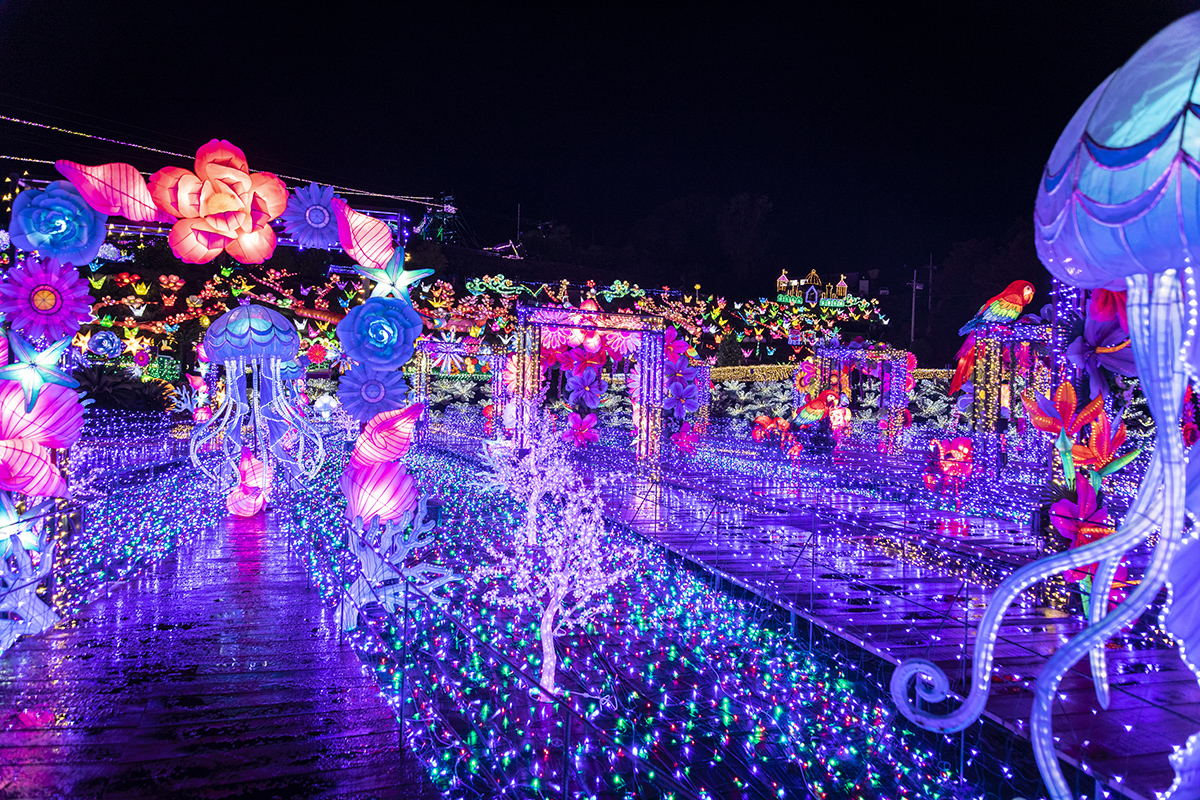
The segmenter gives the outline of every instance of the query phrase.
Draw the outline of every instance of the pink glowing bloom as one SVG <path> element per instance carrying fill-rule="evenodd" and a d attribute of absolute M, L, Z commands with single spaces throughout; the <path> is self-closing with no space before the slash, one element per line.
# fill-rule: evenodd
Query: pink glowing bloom
<path fill-rule="evenodd" d="M 0 440 L 0 490 L 11 491 L 31 496 L 64 497 L 68 495 L 66 483 L 59 470 L 50 459 L 50 453 L 45 447 L 25 439 Z"/>
<path fill-rule="evenodd" d="M 207 384 L 204 378 L 189 373 L 186 376 L 190 388 L 197 394 L 204 394 L 208 393 L 208 389 Z"/>
<path fill-rule="evenodd" d="M 680 337 L 675 327 L 667 327 L 664 335 L 663 346 L 664 359 L 668 361 L 676 361 L 682 356 L 686 355 L 691 348 L 687 341 Z"/>
<path fill-rule="evenodd" d="M 364 427 L 356 442 L 351 458 L 351 463 L 358 468 L 395 460 L 403 457 L 408 452 L 413 436 L 415 425 L 422 413 L 424 407 L 418 403 L 404 408 L 380 413 L 373 417 Z"/>
<path fill-rule="evenodd" d="M 641 370 L 639 364 L 635 364 L 628 376 L 626 382 L 626 386 L 631 398 L 634 403 L 640 403 L 642 394 L 641 379 Z"/>
<path fill-rule="evenodd" d="M 1052 524 L 1061 535 L 1070 540 L 1072 549 L 1100 539 L 1114 532 L 1106 509 L 1099 505 L 1097 493 L 1084 473 L 1079 472 L 1075 483 L 1077 498 L 1074 502 L 1067 497 L 1051 505 L 1050 510 Z M 1081 581 L 1095 573 L 1098 564 L 1092 564 L 1076 570 L 1067 570 L 1063 576 L 1070 581 Z"/>
<path fill-rule="evenodd" d="M 168 275 L 161 275 L 158 280 L 165 291 L 176 292 L 185 285 L 185 280 L 179 276 L 174 274 Z"/>
<path fill-rule="evenodd" d="M 1110 321 L 1116 321 L 1125 333 L 1129 333 L 1127 310 L 1127 291 L 1113 291 L 1105 289 L 1094 289 L 1091 294 L 1087 309 L 1087 317 L 1101 322 Z"/>
<path fill-rule="evenodd" d="M 594 413 L 590 413 L 583 417 L 573 412 L 568 415 L 567 429 L 562 434 L 562 439 L 579 448 L 598 441 L 599 437 L 595 429 L 598 420 Z"/>
<path fill-rule="evenodd" d="M 328 355 L 326 348 L 321 343 L 313 343 L 308 349 L 306 354 L 311 364 L 319 364 L 325 361 Z"/>
<path fill-rule="evenodd" d="M 596 354 L 602 354 L 604 347 L 604 335 L 599 331 L 591 329 L 575 328 L 577 329 L 571 329 L 568 342 L 572 348 L 581 348 L 589 353 Z"/>
<path fill-rule="evenodd" d="M 607 362 L 607 358 L 603 351 L 590 351 L 583 347 L 576 347 L 568 351 L 571 361 L 563 360 L 563 369 L 569 369 L 574 376 L 580 375 L 586 370 L 591 369 L 594 373 L 598 374 Z"/>
<path fill-rule="evenodd" d="M 510 395 L 516 395 L 519 385 L 519 368 L 517 360 L 515 356 L 510 355 L 507 359 L 505 367 L 502 374 L 502 384 L 504 388 Z"/>
<path fill-rule="evenodd" d="M 41 260 L 30 257 L 8 272 L 6 280 L 0 284 L 0 311 L 8 315 L 14 328 L 30 338 L 60 339 L 79 330 L 81 325 L 92 318 L 88 284 L 74 268 L 52 259 Z"/>
<path fill-rule="evenodd" d="M 699 438 L 698 433 L 689 422 L 684 422 L 677 433 L 672 434 L 671 440 L 681 452 L 691 455 L 695 453 Z"/>
<path fill-rule="evenodd" d="M 178 219 L 168 238 L 173 253 L 185 263 L 200 264 L 210 262 L 223 251 L 243 264 L 259 264 L 271 256 L 275 250 L 276 236 L 269 223 L 281 215 L 286 208 L 288 193 L 282 181 L 268 172 L 250 173 L 244 153 L 228 141 L 213 139 L 197 151 L 194 173 L 180 167 L 166 167 L 155 173 L 149 183 L 150 193 L 158 207 Z"/>
<path fill-rule="evenodd" d="M 133 361 L 136 366 L 144 368 L 150 364 L 151 358 L 149 352 L 145 350 L 138 350 L 134 355 Z"/>
<path fill-rule="evenodd" d="M 362 525 L 369 525 L 376 516 L 383 522 L 393 521 L 417 506 L 417 490 L 414 478 L 406 472 L 404 465 L 396 462 L 385 462 L 361 467 L 349 465 L 341 477 L 340 486 L 348 501 L 344 516 L 351 521 L 360 520 Z"/>
<path fill-rule="evenodd" d="M 192 413 L 193 421 L 197 423 L 202 423 L 212 419 L 212 409 L 208 406 L 201 406 Z"/>
<path fill-rule="evenodd" d="M 571 329 L 559 327 L 550 326 L 542 328 L 541 339 L 543 348 L 556 351 L 565 349 L 570 346 L 569 341 L 571 334 Z"/>
<path fill-rule="evenodd" d="M 637 351 L 641 343 L 641 333 L 634 331 L 614 331 L 606 334 L 606 343 L 609 350 L 617 356 L 627 356 Z"/>
<path fill-rule="evenodd" d="M 75 391 L 59 385 L 47 384 L 42 387 L 31 411 L 27 412 L 24 393 L 18 381 L 0 380 L 0 440 L 23 439 L 48 448 L 68 448 L 77 441 L 82 431 L 84 410 Z"/>

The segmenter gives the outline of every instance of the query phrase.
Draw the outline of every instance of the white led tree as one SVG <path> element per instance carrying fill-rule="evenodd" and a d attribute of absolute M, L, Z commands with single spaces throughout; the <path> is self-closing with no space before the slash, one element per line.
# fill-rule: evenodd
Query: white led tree
<path fill-rule="evenodd" d="M 505 491 L 526 508 L 525 517 L 519 532 L 529 545 L 535 544 L 537 537 L 536 527 L 539 515 L 548 509 L 550 504 L 561 501 L 580 481 L 568 457 L 565 443 L 554 429 L 549 416 L 543 416 L 537 424 L 530 424 L 528 447 L 523 451 L 517 449 L 512 442 L 501 440 L 485 442 L 484 453 L 484 465 L 490 470 L 483 473 L 479 483 L 484 490 Z"/>
<path fill-rule="evenodd" d="M 581 627 L 613 611 L 608 590 L 630 577 L 642 555 L 636 546 L 616 546 L 604 523 L 602 500 L 594 489 L 585 485 L 572 465 L 566 448 L 555 435 L 546 417 L 531 429 L 530 446 L 524 453 L 501 453 L 499 444 L 489 447 L 488 462 L 495 468 L 488 485 L 501 487 L 525 504 L 525 521 L 508 543 L 489 543 L 486 548 L 493 561 L 472 571 L 469 581 L 474 588 L 485 587 L 483 599 L 494 606 L 534 612 L 538 619 L 542 661 L 539 683 L 552 694 L 556 691 L 557 654 L 554 637 L 571 628 Z M 552 698 L 539 692 L 539 700 L 548 701 Z"/>

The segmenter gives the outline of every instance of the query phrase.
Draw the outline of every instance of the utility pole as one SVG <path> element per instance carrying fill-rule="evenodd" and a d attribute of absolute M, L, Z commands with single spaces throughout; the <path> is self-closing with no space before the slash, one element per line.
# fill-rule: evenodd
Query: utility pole
<path fill-rule="evenodd" d="M 913 281 L 909 284 L 912 288 L 912 300 L 910 326 L 910 344 L 915 340 L 915 322 L 916 294 L 918 289 L 922 289 L 924 285 L 917 281 L 918 270 L 914 269 Z"/>
<path fill-rule="evenodd" d="M 930 259 L 928 267 L 929 272 L 928 291 L 928 310 L 931 317 L 932 315 L 932 284 L 933 272 L 935 268 L 932 262 L 932 254 L 930 254 Z"/>
<path fill-rule="evenodd" d="M 520 222 L 521 212 L 521 208 L 520 203 L 518 203 L 517 212 L 517 241 L 520 242 L 521 236 Z"/>

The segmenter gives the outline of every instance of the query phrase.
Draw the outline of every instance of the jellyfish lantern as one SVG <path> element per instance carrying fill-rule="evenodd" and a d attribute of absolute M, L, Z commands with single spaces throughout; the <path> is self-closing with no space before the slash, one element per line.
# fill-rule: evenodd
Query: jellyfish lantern
<path fill-rule="evenodd" d="M 1194 267 L 1200 253 L 1200 12 L 1180 18 L 1155 36 L 1094 91 L 1073 116 L 1052 151 L 1038 186 L 1034 212 L 1036 245 L 1040 259 L 1055 277 L 1078 288 L 1127 290 L 1129 341 L 1142 389 L 1155 422 L 1155 449 L 1137 496 L 1116 532 L 1095 542 L 1026 564 L 999 586 L 979 626 L 972 663 L 972 682 L 961 704 L 946 713 L 913 702 L 908 693 L 914 682 L 918 699 L 934 704 L 949 697 L 949 680 L 939 665 L 915 658 L 898 665 L 890 686 L 900 712 L 923 727 L 944 732 L 963 730 L 982 713 L 991 683 L 996 637 L 1008 607 L 1035 582 L 1097 561 L 1086 628 L 1058 649 L 1039 675 L 1031 717 L 1031 737 L 1040 770 L 1054 800 L 1073 797 L 1055 753 L 1051 714 L 1061 679 L 1076 662 L 1088 656 L 1100 706 L 1109 705 L 1104 643 L 1139 617 L 1165 585 L 1174 591 L 1163 623 L 1194 652 L 1199 644 L 1200 593 L 1193 590 L 1198 544 L 1185 544 L 1184 515 L 1200 513 L 1200 446 L 1187 455 L 1179 432 L 1182 400 L 1188 381 L 1197 379 L 1196 335 L 1198 298 Z M 1110 590 L 1123 555 L 1157 532 L 1159 536 L 1140 584 L 1110 612 Z M 1177 772 L 1174 797 L 1200 798 L 1196 736 L 1172 758 Z"/>
<path fill-rule="evenodd" d="M 226 491 L 239 485 L 239 464 L 245 459 L 246 449 L 265 464 L 266 473 L 277 479 L 296 481 L 316 474 L 324 460 L 323 441 L 308 420 L 292 384 L 296 375 L 287 365 L 294 366 L 300 342 L 292 322 L 277 312 L 263 306 L 246 305 L 230 310 L 210 324 L 200 350 L 210 363 L 224 365 L 225 385 L 224 400 L 210 419 L 194 429 L 190 445 L 192 462 Z M 218 458 L 204 457 L 214 448 Z M 270 495 L 270 487 L 262 487 L 264 497 Z"/>

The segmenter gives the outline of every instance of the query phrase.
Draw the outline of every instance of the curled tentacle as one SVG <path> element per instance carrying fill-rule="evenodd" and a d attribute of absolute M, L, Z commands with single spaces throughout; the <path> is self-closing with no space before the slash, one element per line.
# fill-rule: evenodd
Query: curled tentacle
<path fill-rule="evenodd" d="M 1180 411 L 1186 380 L 1185 364 L 1190 354 L 1191 337 L 1184 337 L 1184 310 L 1178 274 L 1173 269 L 1154 275 L 1128 276 L 1128 304 L 1131 342 L 1144 393 L 1156 424 L 1156 452 L 1162 473 L 1163 498 L 1158 506 L 1163 517 L 1159 540 L 1142 581 L 1126 601 L 1100 623 L 1089 627 L 1057 651 L 1039 677 L 1031 719 L 1031 736 L 1038 765 L 1054 800 L 1071 798 L 1070 788 L 1063 776 L 1055 753 L 1051 714 L 1056 691 L 1066 671 L 1086 653 L 1101 644 L 1122 627 L 1135 620 L 1152 602 L 1166 581 L 1168 571 L 1182 543 L 1186 478 L 1186 462 L 1178 430 Z M 1158 486 L 1143 483 L 1138 498 L 1157 493 Z M 1139 524 L 1143 518 L 1139 515 L 1131 524 Z"/>
<path fill-rule="evenodd" d="M 892 677 L 890 687 L 894 702 L 905 717 L 927 729 L 942 732 L 956 732 L 964 729 L 977 719 L 982 712 L 990 689 L 996 635 L 1003 621 L 1004 614 L 1019 595 L 1039 581 L 1058 573 L 1110 558 L 1116 558 L 1147 537 L 1156 525 L 1157 517 L 1131 511 L 1121 529 L 1109 536 L 1080 547 L 1040 559 L 1019 569 L 1001 583 L 988 606 L 977 632 L 974 648 L 971 688 L 962 705 L 947 715 L 938 715 L 915 708 L 908 698 L 909 679 L 923 678 L 926 685 L 917 680 L 917 692 L 920 699 L 936 702 L 946 697 L 948 680 L 940 668 L 923 659 L 910 659 L 898 665 Z"/>

